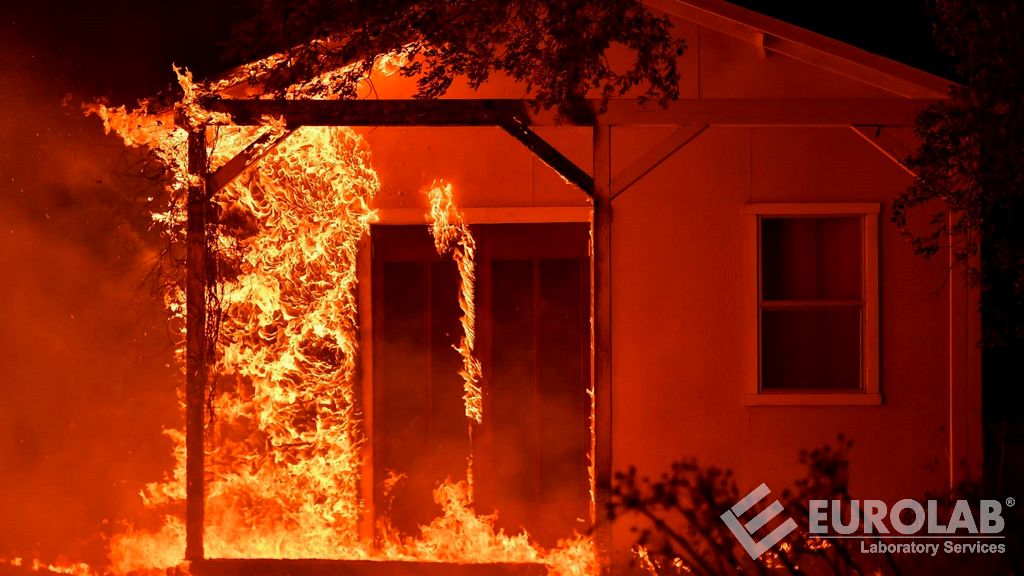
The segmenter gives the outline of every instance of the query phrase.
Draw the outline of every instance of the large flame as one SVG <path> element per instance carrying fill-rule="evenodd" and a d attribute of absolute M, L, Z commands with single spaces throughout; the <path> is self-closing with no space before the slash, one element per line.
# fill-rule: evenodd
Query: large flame
<path fill-rule="evenodd" d="M 494 528 L 495 515 L 477 515 L 472 506 L 472 483 L 439 479 L 434 497 L 441 514 L 415 535 L 398 534 L 383 520 L 376 535 L 360 533 L 361 518 L 367 513 L 359 487 L 365 438 L 355 391 L 358 350 L 356 264 L 359 247 L 376 216 L 371 203 L 380 186 L 364 141 L 348 128 L 299 128 L 212 198 L 217 216 L 209 231 L 218 267 L 220 319 L 215 369 L 214 424 L 208 427 L 206 453 L 207 486 L 205 547 L 208 558 L 266 557 L 411 560 L 449 562 L 530 562 L 547 564 L 553 574 L 596 574 L 596 553 L 590 537 L 574 536 L 545 551 L 526 532 L 510 535 Z M 147 486 L 141 494 L 147 506 L 165 516 L 158 530 L 126 529 L 111 539 L 111 570 L 116 574 L 173 567 L 184 559 L 185 447 L 183 432 L 169 430 L 177 464 L 164 480 Z M 451 185 L 437 184 L 429 190 L 434 239 L 439 253 L 451 252 L 459 267 L 463 335 L 457 348 L 463 357 L 464 402 L 471 429 L 483 419 L 480 363 L 475 357 L 474 259 L 475 243 L 453 201 Z M 149 148 L 169 171 L 170 203 L 154 212 L 172 243 L 184 238 L 184 194 L 190 179 L 186 169 L 187 130 L 143 107 L 133 111 L 98 107 L 93 111 L 129 145 Z M 238 127 L 201 109 L 190 74 L 178 75 L 186 95 L 175 111 L 190 126 L 219 123 L 209 148 L 212 169 L 265 133 L 283 134 L 283 126 L 268 119 L 263 127 Z M 166 297 L 170 316 L 181 319 L 185 314 L 183 290 L 172 285 Z"/>

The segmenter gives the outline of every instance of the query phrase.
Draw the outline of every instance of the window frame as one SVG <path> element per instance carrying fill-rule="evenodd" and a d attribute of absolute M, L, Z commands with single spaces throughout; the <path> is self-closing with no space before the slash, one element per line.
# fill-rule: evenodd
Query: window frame
<path fill-rule="evenodd" d="M 744 206 L 743 212 L 753 219 L 753 244 L 756 258 L 755 323 L 754 353 L 756 372 L 753 378 L 749 378 L 743 398 L 745 406 L 875 406 L 883 403 L 879 380 L 878 261 L 878 219 L 880 211 L 880 203 L 752 203 Z M 825 218 L 830 217 L 856 217 L 860 220 L 862 303 L 860 365 L 860 390 L 788 390 L 768 391 L 762 389 L 762 348 L 763 275 L 762 262 L 763 258 L 762 221 L 771 218 Z"/>

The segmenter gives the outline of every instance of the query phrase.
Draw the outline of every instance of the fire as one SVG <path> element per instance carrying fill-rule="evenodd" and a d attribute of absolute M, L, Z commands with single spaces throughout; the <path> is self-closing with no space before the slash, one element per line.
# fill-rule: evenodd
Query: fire
<path fill-rule="evenodd" d="M 356 264 L 359 249 L 377 216 L 372 201 L 380 186 L 368 146 L 349 128 L 299 128 L 228 185 L 212 194 L 216 217 L 209 231 L 217 265 L 217 351 L 206 450 L 206 556 L 212 558 L 297 558 L 406 560 L 468 563 L 523 562 L 547 564 L 551 573 L 569 576 L 597 573 L 596 552 L 591 538 L 579 535 L 560 541 L 555 549 L 545 551 L 524 532 L 510 535 L 494 528 L 495 515 L 478 515 L 472 503 L 472 465 L 466 482 L 439 481 L 434 497 L 441 513 L 415 536 L 399 534 L 382 517 L 376 536 L 360 533 L 361 518 L 369 513 L 361 498 L 360 477 L 366 446 L 355 384 L 359 350 Z M 182 431 L 170 430 L 177 465 L 162 481 L 146 486 L 141 495 L 148 508 L 163 516 L 162 528 L 152 531 L 128 528 L 110 539 L 111 572 L 117 574 L 174 567 L 183 561 L 185 531 L 181 513 L 185 495 L 185 443 Z M 475 241 L 454 203 L 451 184 L 437 183 L 429 189 L 433 236 L 439 253 L 451 253 L 459 268 L 463 334 L 457 347 L 463 359 L 464 403 L 470 434 L 483 420 L 480 362 L 474 357 L 475 335 L 474 269 Z M 169 204 L 153 212 L 172 243 L 184 239 L 184 193 L 189 182 L 186 157 L 187 131 L 173 122 L 169 113 L 153 114 L 144 105 L 133 111 L 96 107 L 93 111 L 129 145 L 150 149 L 169 171 Z M 186 95 L 175 110 L 189 127 L 214 123 L 209 153 L 211 168 L 226 161 L 264 133 L 284 134 L 284 126 L 270 119 L 259 127 L 234 127 L 228 118 L 202 110 L 196 95 L 205 89 L 184 72 L 178 76 Z M 184 318 L 184 290 L 171 287 L 165 297 L 171 318 Z"/>
<path fill-rule="evenodd" d="M 457 349 L 463 360 L 463 366 L 459 373 L 464 382 L 464 404 L 467 418 L 478 424 L 483 423 L 482 392 L 480 387 L 481 371 L 480 361 L 474 356 L 475 340 L 475 260 L 476 242 L 454 203 L 451 183 L 435 183 L 428 191 L 431 209 L 432 225 L 431 229 L 437 251 L 441 255 L 451 252 L 460 274 L 459 304 L 462 311 L 461 323 L 464 333 Z"/>
<path fill-rule="evenodd" d="M 90 566 L 84 563 L 45 563 L 38 560 L 27 561 L 19 556 L 8 560 L 0 557 L 0 566 L 7 565 L 12 567 L 30 570 L 34 572 L 47 572 L 57 574 L 64 574 L 74 576 L 95 576 L 95 574 Z"/>

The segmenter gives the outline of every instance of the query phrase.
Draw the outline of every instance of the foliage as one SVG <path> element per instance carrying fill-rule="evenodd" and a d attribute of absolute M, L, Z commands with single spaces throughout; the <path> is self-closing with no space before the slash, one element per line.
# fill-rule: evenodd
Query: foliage
<path fill-rule="evenodd" d="M 434 98 L 445 93 L 456 77 L 464 76 L 475 89 L 495 73 L 503 73 L 529 87 L 537 106 L 569 111 L 572 101 L 593 88 L 606 99 L 645 85 L 643 96 L 665 102 L 678 97 L 679 76 L 676 63 L 686 47 L 684 40 L 672 37 L 670 21 L 649 13 L 639 0 L 445 0 L 264 0 L 256 14 L 239 25 L 236 36 L 258 40 L 235 47 L 250 60 L 276 51 L 285 55 L 287 64 L 266 70 L 266 85 L 279 92 L 301 80 L 357 62 L 347 73 L 348 77 L 333 96 L 355 97 L 355 80 L 365 75 L 382 55 L 405 53 L 400 73 L 417 77 L 418 98 Z M 633 53 L 632 63 L 619 67 L 609 60 L 609 48 L 619 44 Z"/>
<path fill-rule="evenodd" d="M 808 501 L 813 500 L 840 500 L 842 509 L 849 509 L 852 499 L 849 490 L 851 440 L 840 434 L 835 443 L 799 453 L 806 472 L 792 487 L 770 495 L 743 516 L 750 518 L 776 499 L 785 507 L 782 516 L 794 519 L 798 528 L 774 548 L 752 561 L 720 518 L 741 498 L 731 471 L 712 467 L 702 467 L 694 460 L 677 462 L 657 481 L 638 477 L 635 467 L 616 474 L 608 506 L 609 519 L 632 519 L 638 523 L 632 528 L 637 535 L 634 563 L 653 576 L 686 574 L 713 575 L 742 573 L 767 575 L 828 574 L 840 575 L 859 574 L 889 575 L 935 573 L 1016 573 L 1024 560 L 1017 551 L 1023 536 L 1018 509 L 1003 508 L 1007 521 L 1005 530 L 1007 554 L 939 554 L 935 556 L 860 552 L 860 539 L 811 539 L 804 529 L 809 525 Z M 976 485 L 964 484 L 949 492 L 923 495 L 925 500 L 936 500 L 940 518 L 949 518 L 956 500 L 963 499 L 976 504 L 980 499 L 994 497 L 981 493 Z"/>
<path fill-rule="evenodd" d="M 694 460 L 673 463 L 670 471 L 656 481 L 638 477 L 635 468 L 616 474 L 609 504 L 609 517 L 632 516 L 641 521 L 644 527 L 636 527 L 639 564 L 651 574 L 675 574 L 690 573 L 702 575 L 728 574 L 737 572 L 760 574 L 793 574 L 806 573 L 843 575 L 853 573 L 881 572 L 889 568 L 890 561 L 887 555 L 880 556 L 881 560 L 858 557 L 851 541 L 809 539 L 801 527 L 795 531 L 779 546 L 752 561 L 721 520 L 721 515 L 741 499 L 731 471 L 713 467 L 703 468 Z M 807 475 L 796 482 L 795 487 L 765 499 L 758 510 L 776 498 L 785 506 L 785 515 L 796 520 L 798 527 L 808 526 L 807 501 L 811 499 L 838 499 L 849 503 L 848 484 L 848 454 L 853 442 L 840 435 L 836 445 L 802 452 L 799 459 L 807 468 Z"/>
<path fill-rule="evenodd" d="M 964 266 L 970 282 L 980 286 L 987 344 L 996 345 L 1024 338 L 1024 119 L 1024 34 L 1024 8 L 1019 3 L 1000 0 L 936 0 L 937 39 L 941 48 L 955 59 L 963 84 L 952 87 L 950 100 L 932 106 L 919 116 L 916 131 L 923 143 L 907 162 L 918 175 L 913 185 L 894 202 L 893 220 L 910 237 L 916 253 L 933 256 L 951 242 L 955 261 Z M 934 212 L 926 231 L 913 230 L 908 215 L 927 206 Z"/>

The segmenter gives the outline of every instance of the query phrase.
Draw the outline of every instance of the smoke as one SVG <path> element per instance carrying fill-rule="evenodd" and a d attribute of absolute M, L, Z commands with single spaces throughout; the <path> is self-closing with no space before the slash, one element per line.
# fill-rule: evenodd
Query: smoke
<path fill-rule="evenodd" d="M 142 161 L 126 153 L 114 138 L 103 136 L 97 120 L 82 117 L 79 101 L 63 92 L 69 86 L 40 70 L 40 53 L 8 36 L 0 41 L 0 312 L 0 534 L 0 557 L 20 556 L 50 561 L 65 559 L 103 565 L 106 552 L 105 536 L 115 531 L 124 519 L 137 517 L 142 505 L 137 491 L 147 482 L 158 479 L 171 464 L 169 442 L 161 434 L 162 427 L 175 425 L 178 418 L 175 389 L 178 377 L 160 294 L 145 283 L 161 241 L 149 229 L 147 196 L 157 194 L 157 185 L 141 175 Z"/>

